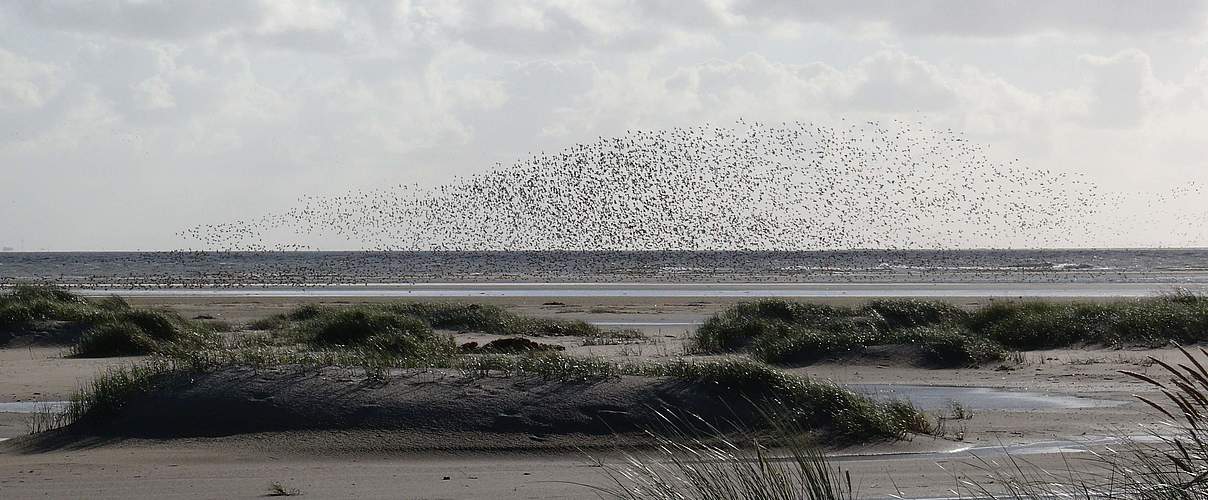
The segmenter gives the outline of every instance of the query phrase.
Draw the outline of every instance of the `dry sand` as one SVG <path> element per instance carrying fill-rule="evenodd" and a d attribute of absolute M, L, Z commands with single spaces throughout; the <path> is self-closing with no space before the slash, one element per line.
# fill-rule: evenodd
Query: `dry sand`
<path fill-rule="evenodd" d="M 12 445 L 21 439 L 0 446 L 0 498 L 250 498 L 263 495 L 272 481 L 300 490 L 309 498 L 570 498 L 592 496 L 591 490 L 579 484 L 608 485 L 607 478 L 580 453 L 553 450 L 453 451 L 468 435 L 427 434 L 432 449 L 421 451 L 401 446 L 361 446 L 366 443 L 419 442 L 414 432 L 389 428 L 376 430 L 263 432 L 231 436 L 160 440 L 151 432 L 136 438 L 91 443 L 83 447 L 32 452 Z M 1064 469 L 1063 455 L 1029 445 L 1054 440 L 1091 440 L 1103 435 L 1136 434 L 1136 425 L 1159 420 L 1131 397 L 1148 389 L 1115 373 L 1121 369 L 1148 371 L 1147 355 L 1169 358 L 1178 353 L 1166 349 L 1141 351 L 1092 349 L 1029 352 L 1022 363 L 973 369 L 936 370 L 907 366 L 892 358 L 866 358 L 791 368 L 796 373 L 846 384 L 904 384 L 996 388 L 1078 396 L 1118 403 L 1092 407 L 1019 410 L 974 410 L 973 419 L 948 421 L 949 439 L 919 437 L 910 442 L 886 443 L 832 450 L 836 455 L 857 455 L 839 462 L 859 480 L 862 496 L 884 496 L 899 488 L 907 495 L 943 495 L 957 486 L 950 470 L 972 460 L 968 452 L 933 454 L 967 448 L 1012 446 L 1034 463 Z M 727 299 L 580 298 L 574 299 L 500 298 L 476 301 L 502 304 L 519 313 L 602 322 L 644 330 L 652 339 L 640 344 L 588 346 L 579 338 L 540 339 L 565 345 L 569 354 L 594 354 L 620 359 L 672 358 L 683 355 L 682 341 L 695 324 L 734 301 Z M 35 347 L 0 350 L 0 402 L 62 400 L 103 367 L 128 363 L 138 358 L 87 360 L 62 358 L 59 348 Z M 173 308 L 187 317 L 205 315 L 239 324 L 286 310 L 306 300 L 279 298 L 143 298 L 131 299 L 134 305 Z M 0 439 L 24 435 L 24 415 L 0 413 Z M 491 382 L 459 389 L 466 391 L 502 391 Z M 459 340 L 490 341 L 491 335 L 461 335 Z M 451 389 L 436 385 L 417 390 L 434 394 Z M 485 433 L 476 435 L 483 444 L 502 438 Z M 592 454 L 616 461 L 614 452 L 598 451 Z M 255 394 L 231 393 L 233 398 L 255 399 Z M 961 298 L 961 304 L 974 305 L 983 301 Z M 515 403 L 545 405 L 522 399 Z M 441 424 L 461 425 L 455 419 Z M 240 388 L 254 391 L 254 384 Z"/>

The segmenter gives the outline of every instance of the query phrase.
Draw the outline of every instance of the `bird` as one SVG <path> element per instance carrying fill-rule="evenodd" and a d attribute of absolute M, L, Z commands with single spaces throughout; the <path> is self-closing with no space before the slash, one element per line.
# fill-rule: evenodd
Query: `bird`
<path fill-rule="evenodd" d="M 1094 251 L 1064 254 L 1017 250 L 1075 247 L 1088 240 L 1125 241 L 1150 219 L 1124 208 L 1140 204 L 1159 207 L 1203 199 L 1203 187 L 1191 183 L 1145 201 L 1100 189 L 1086 174 L 1029 167 L 1020 158 L 1003 159 L 959 130 L 929 127 L 919 120 L 861 120 L 765 122 L 741 118 L 730 125 L 705 124 L 657 129 L 631 129 L 618 136 L 601 136 L 554 151 L 542 150 L 431 186 L 403 178 L 379 188 L 353 190 L 330 196 L 303 195 L 284 210 L 189 227 L 177 233 L 184 249 L 172 252 L 174 276 L 154 276 L 149 263 L 126 262 L 129 276 L 91 276 L 94 282 L 152 283 L 157 279 L 187 286 L 244 286 L 250 283 L 302 284 L 371 283 L 403 279 L 438 279 L 452 271 L 464 276 L 553 276 L 603 280 L 650 276 L 703 280 L 740 276 L 753 280 L 904 280 L 983 279 L 1069 280 L 1130 271 L 1125 258 Z M 1208 241 L 1204 209 L 1166 215 L 1179 223 L 1178 241 Z M 316 253 L 315 241 L 336 242 L 354 252 Z"/>

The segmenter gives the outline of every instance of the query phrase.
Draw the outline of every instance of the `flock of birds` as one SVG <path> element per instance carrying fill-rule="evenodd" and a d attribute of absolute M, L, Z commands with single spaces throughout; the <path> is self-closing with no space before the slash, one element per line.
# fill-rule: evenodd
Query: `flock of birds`
<path fill-rule="evenodd" d="M 773 124 L 740 121 L 731 127 L 705 126 L 634 132 L 568 147 L 555 153 L 538 153 L 509 165 L 433 187 L 408 184 L 325 197 L 302 197 L 294 208 L 256 218 L 195 227 L 179 233 L 197 249 L 255 251 L 312 249 L 310 241 L 338 241 L 338 247 L 377 251 L 452 250 L 640 250 L 762 250 L 785 251 L 855 249 L 1044 248 L 1083 246 L 1088 238 L 1127 237 L 1129 228 L 1118 219 L 1120 200 L 1106 195 L 1083 176 L 1025 167 L 1017 161 L 995 161 L 984 147 L 951 130 L 935 130 L 904 121 L 851 123 L 834 127 L 800 122 Z M 1201 187 L 1193 185 L 1177 196 L 1199 196 Z M 1191 224 L 1195 238 L 1204 236 L 1202 224 Z"/>
<path fill-rule="evenodd" d="M 632 132 L 537 154 L 432 188 L 413 183 L 330 196 L 307 196 L 287 210 L 247 219 L 193 227 L 179 233 L 188 249 L 169 253 L 29 254 L 0 253 L 0 282 L 43 281 L 94 288 L 243 287 L 262 285 L 323 285 L 456 281 L 745 281 L 1125 281 L 1208 282 L 1207 250 L 1050 250 L 1064 248 L 1208 247 L 1208 207 L 1201 184 L 1188 183 L 1162 193 L 1113 192 L 1100 188 L 1081 175 L 1030 168 L 1015 160 L 1001 160 L 957 131 L 932 129 L 915 122 L 845 122 L 837 126 L 797 122 L 773 124 L 740 121 L 729 127 L 706 126 Z M 318 246 L 356 251 L 312 253 Z"/>

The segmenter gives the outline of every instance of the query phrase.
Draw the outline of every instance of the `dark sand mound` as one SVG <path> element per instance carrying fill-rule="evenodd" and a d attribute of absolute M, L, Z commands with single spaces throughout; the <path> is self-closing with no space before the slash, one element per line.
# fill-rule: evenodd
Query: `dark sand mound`
<path fill-rule="evenodd" d="M 476 342 L 470 342 L 462 344 L 460 348 L 462 352 L 467 352 L 511 354 L 544 351 L 560 351 L 565 350 L 564 346 L 553 344 L 540 343 L 532 340 L 520 337 L 512 337 L 510 338 L 502 338 L 493 340 L 481 346 Z"/>
<path fill-rule="evenodd" d="M 74 344 L 89 325 L 73 322 L 46 320 L 25 324 L 0 327 L 0 348 L 21 348 L 33 346 L 62 346 Z"/>
<path fill-rule="evenodd" d="M 952 363 L 944 360 L 927 346 L 906 344 L 886 344 L 860 347 L 845 353 L 832 355 L 812 363 L 803 363 L 802 366 L 818 363 L 840 363 L 852 365 L 891 366 L 936 369 L 953 368 Z"/>
<path fill-rule="evenodd" d="M 55 447 L 91 440 L 206 438 L 294 432 L 323 439 L 322 447 L 367 447 L 379 449 L 489 449 L 570 447 L 604 444 L 622 436 L 665 427 L 655 411 L 670 409 L 699 416 L 724 428 L 731 422 L 754 421 L 755 409 L 746 401 L 710 385 L 661 378 L 625 377 L 595 382 L 552 381 L 534 377 L 468 378 L 456 373 L 437 371 L 395 373 L 384 381 L 355 376 L 343 369 L 262 369 L 234 368 L 207 374 L 173 376 L 159 383 L 153 391 L 130 400 L 119 412 L 100 421 L 84 421 L 35 439 Z M 338 443 L 342 436 L 358 442 Z"/>

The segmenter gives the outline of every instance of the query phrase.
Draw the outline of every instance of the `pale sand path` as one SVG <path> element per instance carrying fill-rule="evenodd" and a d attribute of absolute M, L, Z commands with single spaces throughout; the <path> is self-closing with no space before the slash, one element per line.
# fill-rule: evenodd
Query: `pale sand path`
<path fill-rule="evenodd" d="M 49 453 L 29 456 L 0 454 L 0 498 L 262 498 L 273 481 L 302 491 L 305 498 L 491 498 L 508 499 L 547 498 L 596 498 L 592 490 L 582 484 L 606 487 L 613 485 L 601 468 L 592 466 L 584 456 L 566 455 L 411 454 L 392 456 L 299 455 L 244 450 L 240 447 L 144 444 L 111 446 L 83 451 Z M 862 498 L 884 498 L 899 491 L 909 497 L 945 496 L 949 489 L 961 487 L 953 477 L 953 470 L 977 476 L 973 458 L 961 452 L 947 457 L 900 457 L 836 461 L 845 470 L 850 471 Z M 1065 455 L 1047 454 L 1020 456 L 1034 465 L 1056 471 L 1065 471 L 1067 457 L 1077 463 L 1086 453 Z M 619 456 L 601 456 L 605 460 L 621 460 Z"/>

